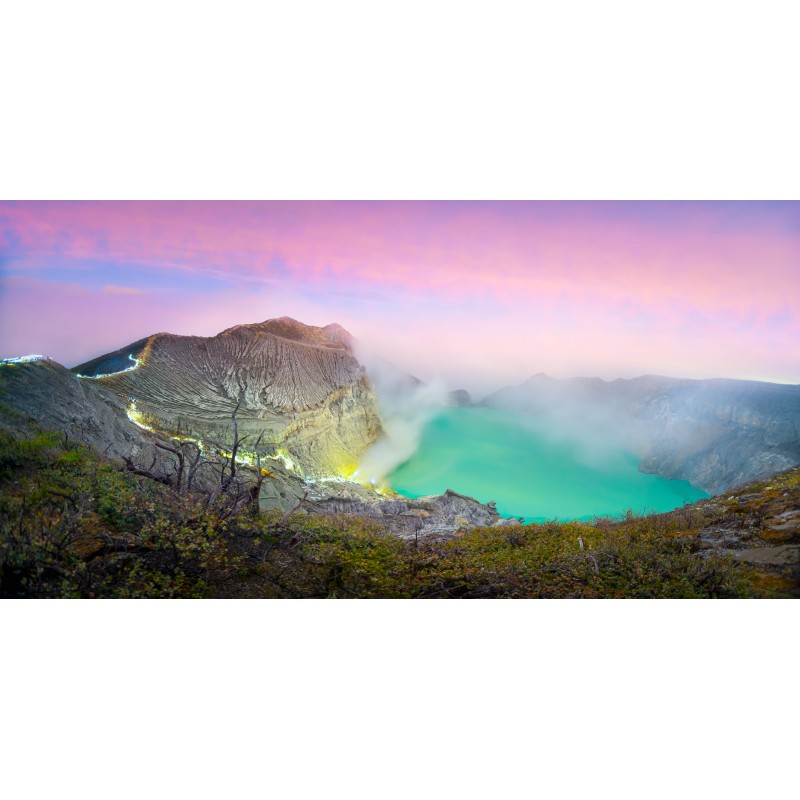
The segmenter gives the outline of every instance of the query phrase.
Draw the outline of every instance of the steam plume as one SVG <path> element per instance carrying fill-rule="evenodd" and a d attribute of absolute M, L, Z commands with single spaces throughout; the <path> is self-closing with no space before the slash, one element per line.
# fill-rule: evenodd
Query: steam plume
<path fill-rule="evenodd" d="M 423 431 L 427 423 L 446 405 L 447 391 L 444 383 L 438 380 L 425 384 L 370 351 L 359 343 L 353 342 L 354 355 L 364 365 L 375 388 L 384 425 L 386 436 L 365 453 L 354 478 L 379 483 L 397 467 L 409 459 L 418 449 Z"/>

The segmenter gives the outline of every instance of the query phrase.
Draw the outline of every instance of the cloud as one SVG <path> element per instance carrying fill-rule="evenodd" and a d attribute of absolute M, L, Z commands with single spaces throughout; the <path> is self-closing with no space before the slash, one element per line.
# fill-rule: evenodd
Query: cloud
<path fill-rule="evenodd" d="M 135 295 L 142 296 L 150 294 L 148 291 L 133 287 L 107 284 L 102 287 L 101 292 L 107 295 Z"/>

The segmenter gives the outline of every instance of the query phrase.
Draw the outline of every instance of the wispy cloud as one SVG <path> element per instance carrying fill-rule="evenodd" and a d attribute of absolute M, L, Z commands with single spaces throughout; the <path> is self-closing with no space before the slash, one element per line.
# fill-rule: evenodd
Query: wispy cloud
<path fill-rule="evenodd" d="M 750 374 L 767 364 L 775 379 L 800 378 L 800 305 L 800 203 L 119 203 L 0 203 L 0 275 L 40 279 L 37 306 L 59 315 L 58 292 L 45 291 L 42 286 L 77 285 L 88 291 L 86 303 L 138 303 L 135 314 L 160 330 L 194 322 L 196 332 L 284 313 L 322 323 L 339 321 L 414 370 L 472 371 L 511 377 L 522 370 L 624 372 L 638 369 L 686 374 Z M 20 337 L 37 335 L 38 317 L 25 313 L 23 283 L 4 283 L 0 300 L 4 331 Z M 85 342 L 110 349 L 123 343 L 119 328 L 129 307 L 120 304 L 107 329 L 84 333 Z"/>
<path fill-rule="evenodd" d="M 115 285 L 111 284 L 107 284 L 102 287 L 102 293 L 108 295 L 134 295 L 143 296 L 150 293 L 145 290 L 128 286 Z"/>

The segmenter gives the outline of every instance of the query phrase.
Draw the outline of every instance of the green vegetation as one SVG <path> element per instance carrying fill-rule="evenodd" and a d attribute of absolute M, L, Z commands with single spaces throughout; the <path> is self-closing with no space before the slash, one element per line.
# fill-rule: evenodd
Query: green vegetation
<path fill-rule="evenodd" d="M 580 523 L 549 523 L 474 530 L 443 540 L 401 540 L 362 518 L 296 514 L 288 518 L 246 510 L 229 513 L 224 496 L 211 503 L 127 471 L 55 434 L 32 432 L 25 438 L 0 428 L 0 595 L 7 597 L 304 597 L 377 598 L 648 597 L 742 597 L 756 592 L 740 565 L 721 557 L 696 555 L 691 534 L 712 514 L 702 507 L 682 509 L 671 514 Z"/>

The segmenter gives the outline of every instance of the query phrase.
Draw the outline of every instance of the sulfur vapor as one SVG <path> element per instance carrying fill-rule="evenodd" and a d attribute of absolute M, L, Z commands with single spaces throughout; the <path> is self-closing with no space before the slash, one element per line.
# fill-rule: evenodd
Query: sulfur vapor
<path fill-rule="evenodd" d="M 438 380 L 425 384 L 369 351 L 359 343 L 354 348 L 356 356 L 365 367 L 375 389 L 386 435 L 365 453 L 354 476 L 356 480 L 379 485 L 392 471 L 410 458 L 419 447 L 423 431 L 428 422 L 447 405 L 447 390 L 444 382 Z"/>

